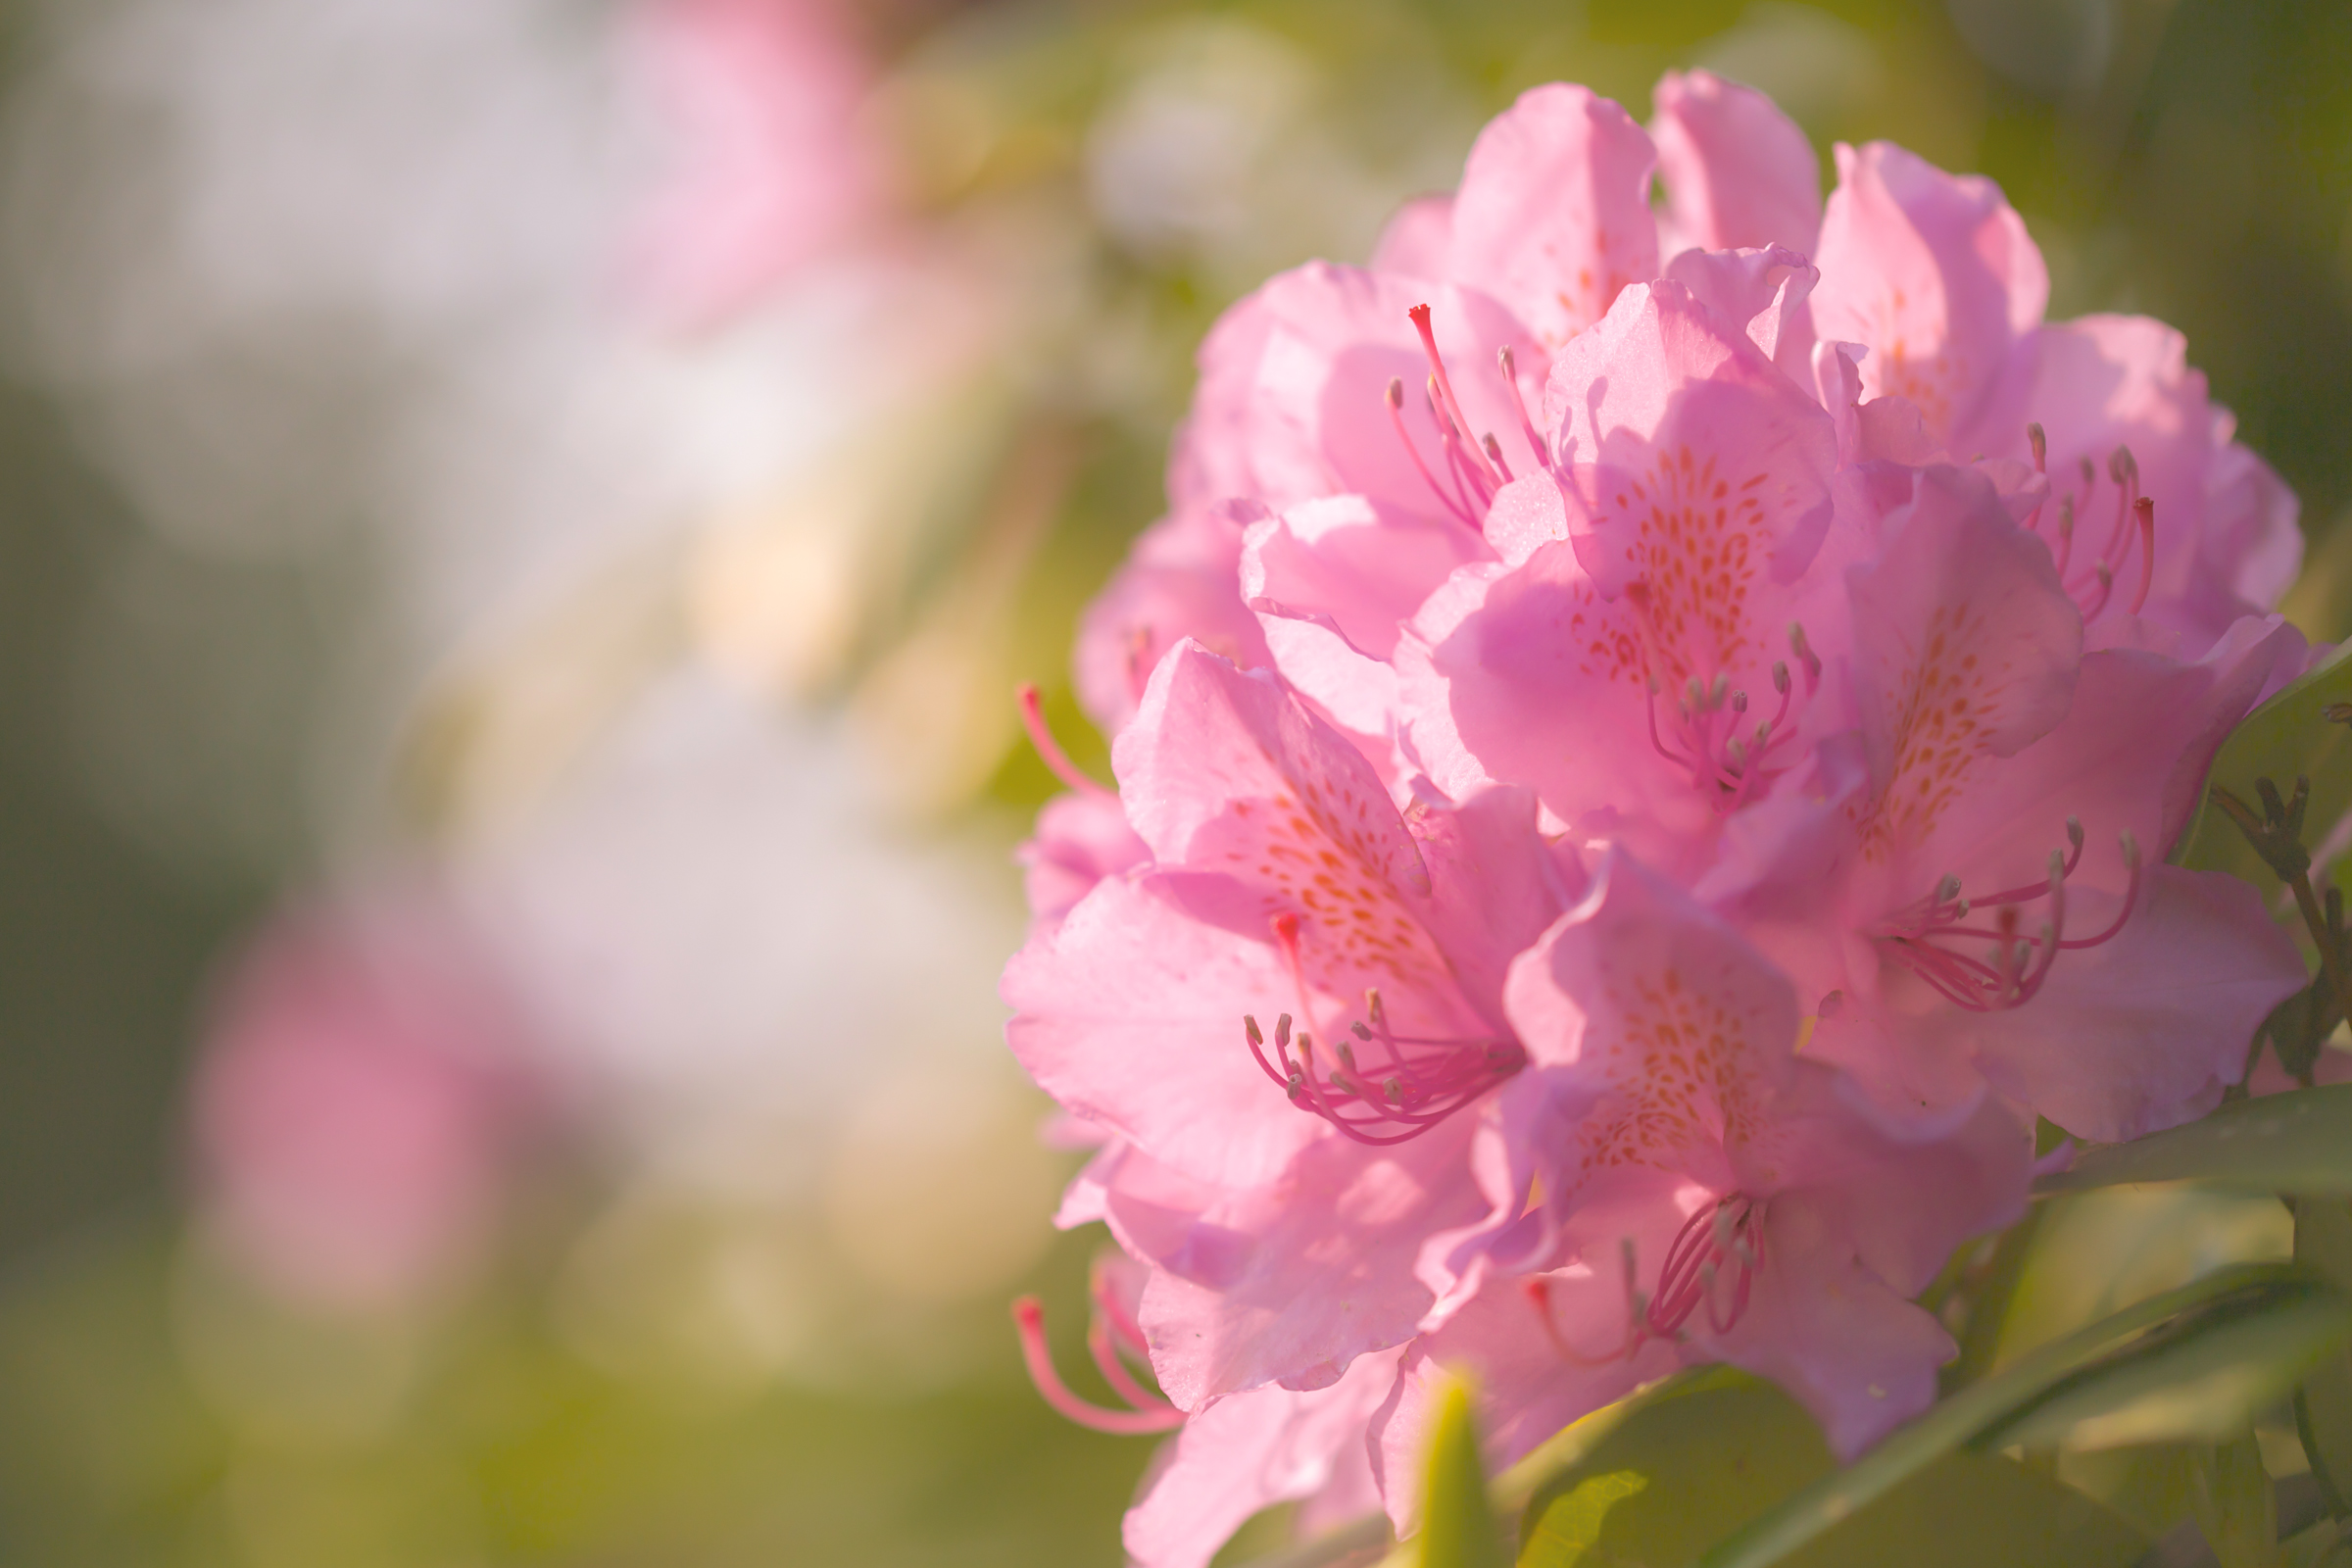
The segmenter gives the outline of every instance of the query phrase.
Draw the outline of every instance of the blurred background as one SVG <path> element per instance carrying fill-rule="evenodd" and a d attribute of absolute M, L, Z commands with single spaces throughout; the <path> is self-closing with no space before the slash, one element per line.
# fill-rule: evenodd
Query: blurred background
<path fill-rule="evenodd" d="M 2285 0 L 0 0 L 0 1562 L 184 1565 L 1104 1564 L 1151 1444 L 1066 1428 L 1027 1389 L 1004 1305 L 1037 1290 L 1074 1353 L 1093 1237 L 1051 1231 L 1054 1193 L 1074 1163 L 1001 1048 L 995 974 L 1023 932 L 1014 847 L 1052 780 L 1021 741 L 1011 690 L 1029 680 L 1083 765 L 1103 758 L 1066 691 L 1071 621 L 1159 505 L 1161 461 L 1206 323 L 1267 272 L 1315 256 L 1357 261 L 1402 198 L 1452 183 L 1479 123 L 1538 80 L 1582 79 L 1644 116 L 1659 72 L 1698 64 L 1769 90 L 1818 142 L 1882 136 L 2002 181 L 2051 262 L 2054 315 L 2141 310 L 2178 323 L 2244 436 L 2300 493 L 2313 553 L 2291 610 L 2319 637 L 2352 622 L 2352 8 Z M 2282 1244 L 2283 1216 L 2208 1201 L 2045 1224 L 2115 1292 Z M 2048 1280 L 2028 1296 L 2036 1336 L 2092 1307 Z"/>

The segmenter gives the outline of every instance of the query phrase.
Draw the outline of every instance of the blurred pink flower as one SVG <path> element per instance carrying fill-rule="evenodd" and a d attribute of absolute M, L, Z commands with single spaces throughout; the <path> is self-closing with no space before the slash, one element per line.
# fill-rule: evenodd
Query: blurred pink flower
<path fill-rule="evenodd" d="M 413 1301 L 447 1282 L 467 1262 L 491 1221 L 515 1134 L 526 1109 L 514 1069 L 514 1025 L 507 1011 L 443 932 L 404 911 L 325 909 L 288 915 L 273 923 L 234 964 L 211 1012 L 192 1089 L 192 1135 L 199 1203 L 214 1234 L 258 1282 L 295 1303 L 333 1309 L 380 1308 Z"/>
<path fill-rule="evenodd" d="M 891 170 L 878 134 L 862 115 L 874 73 L 840 8 L 828 0 L 644 0 L 633 29 L 634 58 L 670 138 L 669 171 L 643 221 L 639 267 L 652 296 L 698 320 L 724 314 L 795 267 L 858 234 L 889 208 Z"/>

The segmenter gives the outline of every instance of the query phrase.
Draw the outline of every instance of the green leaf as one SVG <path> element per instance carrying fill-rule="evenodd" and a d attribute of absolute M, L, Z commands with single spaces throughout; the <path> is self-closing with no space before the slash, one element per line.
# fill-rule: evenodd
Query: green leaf
<path fill-rule="evenodd" d="M 2054 1388 L 2026 1411 L 1985 1435 L 1983 1443 L 2092 1449 L 2188 1440 L 2220 1444 L 2250 1424 L 2258 1411 L 2283 1398 L 2301 1380 L 2352 1341 L 2352 1301 L 2315 1278 L 2243 1300 L 2227 1300 L 2185 1315 Z"/>
<path fill-rule="evenodd" d="M 2202 1120 L 2128 1143 L 2089 1149 L 2071 1169 L 2040 1179 L 2035 1192 L 2047 1194 L 2137 1183 L 2190 1181 L 2260 1192 L 2352 1196 L 2352 1084 L 2326 1086 L 2227 1102 Z"/>
<path fill-rule="evenodd" d="M 1709 1544 L 1802 1486 L 1834 1472 L 1834 1458 L 1809 1415 L 1776 1386 L 1736 1374 L 1633 1408 L 1532 1499 L 1523 1528 L 1520 1568 L 1688 1568 Z M 2026 1568 L 2124 1568 L 2144 1553 L 2149 1538 L 2085 1495 L 1998 1456 L 1950 1452 L 1863 1510 L 1836 1525 L 1789 1560 L 1809 1568 L 1873 1568 L 1891 1563 L 1961 1568 L 1996 1563 Z"/>
<path fill-rule="evenodd" d="M 1705 1546 L 1836 1466 L 1826 1443 L 1803 1409 L 1771 1384 L 1732 1374 L 1633 1405 L 1573 1463 L 1553 1475 L 1529 1501 L 1522 1525 L 1521 1568 L 1598 1568 L 1604 1564 L 1640 1562 L 1659 1567 L 1692 1562 Z"/>
<path fill-rule="evenodd" d="M 1427 1467 L 1419 1559 L 1422 1568 L 1503 1568 L 1506 1559 L 1487 1494 L 1487 1483 L 1467 1388 L 1457 1380 L 1442 1395 Z"/>
<path fill-rule="evenodd" d="M 2172 859 L 2188 868 L 2233 872 L 2267 891 L 2277 886 L 2277 878 L 2210 798 L 2210 785 L 2221 785 L 2247 801 L 2254 799 L 2254 779 L 2268 776 L 2285 793 L 2297 776 L 2310 778 L 2312 790 L 2306 817 L 2309 837 L 2323 836 L 2352 806 L 2352 727 L 2327 719 L 2321 711 L 2330 704 L 2352 700 L 2352 644 L 2318 668 L 2302 676 L 2247 717 L 2223 744 L 2209 772 L 2208 785 Z"/>
<path fill-rule="evenodd" d="M 2294 1406 L 2299 1437 L 2329 1512 L 2338 1519 L 2352 1514 L 2352 1355 L 2341 1352 L 2322 1360 L 2295 1394 Z M 2295 1258 L 2343 1289 L 2352 1291 L 2352 1207 L 2339 1198 L 2299 1198 L 2295 1202 Z"/>
<path fill-rule="evenodd" d="M 2132 1307 L 2026 1354 L 2017 1362 L 1952 1395 L 1849 1467 L 1813 1483 L 1713 1548 L 1701 1560 L 1706 1568 L 1758 1568 L 1793 1561 L 1798 1550 L 1962 1446 L 1989 1440 L 2043 1399 L 2073 1385 L 2154 1331 L 2195 1312 L 2260 1311 L 2273 1300 L 2304 1301 L 2316 1288 L 2309 1277 L 2287 1266 L 2256 1265 L 2226 1269 Z"/>

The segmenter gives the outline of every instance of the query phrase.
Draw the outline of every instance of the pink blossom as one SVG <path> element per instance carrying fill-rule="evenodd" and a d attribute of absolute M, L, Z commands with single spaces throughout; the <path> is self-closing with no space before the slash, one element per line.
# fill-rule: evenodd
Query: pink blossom
<path fill-rule="evenodd" d="M 1669 197 L 1668 225 L 1673 237 L 1660 247 L 1670 257 L 1687 246 L 1708 251 L 1785 247 L 1809 256 L 1814 250 L 1822 216 L 1818 162 L 1807 139 L 1765 95 L 1701 71 L 1665 74 L 1653 93 L 1655 116 L 1650 128 Z"/>
<path fill-rule="evenodd" d="M 511 1067 L 514 1022 L 497 998 L 431 928 L 405 917 L 345 910 L 291 916 L 265 933 L 237 964 L 215 1005 L 193 1087 L 193 1138 L 201 1200 L 209 1223 L 236 1260 L 268 1287 L 298 1303 L 339 1309 L 396 1306 L 446 1282 L 480 1239 L 524 1104 Z"/>
<path fill-rule="evenodd" d="M 843 12 L 826 0 L 648 0 L 634 26 L 635 60 L 673 140 L 670 173 L 645 216 L 641 265 L 654 296 L 698 318 L 722 314 L 791 269 L 853 235 L 881 214 L 887 203 L 889 171 L 877 138 L 859 122 L 873 69 L 849 35 Z"/>
<path fill-rule="evenodd" d="M 2052 488 L 2040 526 L 2085 613 L 2112 595 L 2191 643 L 2180 646 L 2193 659 L 2238 615 L 2274 608 L 2301 561 L 2293 498 L 2260 460 L 2232 441 L 2233 420 L 2208 403 L 2202 376 L 2186 368 L 2180 334 L 2146 318 L 2093 317 L 2045 326 L 2047 272 L 2022 221 L 1988 179 L 1945 174 L 1897 147 L 1837 148 L 1839 182 L 1823 220 L 1812 317 L 1821 338 L 1860 344 L 1859 386 L 1865 397 L 1899 396 L 1921 411 L 1928 441 L 1960 457 L 1989 456 L 2047 469 Z M 2134 521 L 2134 501 L 2153 501 L 2154 524 L 2143 540 Z M 2046 433 L 2046 453 L 2029 436 L 2033 425 Z M 2101 587 L 2102 566 L 2122 586 Z"/>
<path fill-rule="evenodd" d="M 1316 264 L 1277 277 L 1219 321 L 1171 474 L 1176 520 L 1150 535 L 1081 649 L 1081 679 L 1115 739 L 1118 800 L 1088 789 L 1052 808 L 1030 857 L 1040 922 L 1005 977 L 1014 1050 L 1050 1094 L 1104 1133 L 1059 1220 L 1101 1222 L 1147 1272 L 1133 1316 L 1180 1434 L 1165 1479 L 1131 1522 L 1146 1561 L 1195 1562 L 1248 1506 L 1323 1488 L 1360 1436 L 1379 1483 L 1413 1456 L 1434 1367 L 1480 1367 L 1496 1463 L 1675 1364 L 1726 1359 L 1783 1383 L 1850 1455 L 1930 1402 L 1950 1340 L 1912 1299 L 1960 1244 L 2020 1211 L 2034 1114 L 2107 1141 L 2196 1116 L 2241 1072 L 2249 1035 L 2303 968 L 2249 886 L 2165 865 L 2223 735 L 2308 655 L 2267 606 L 2294 567 L 2291 501 L 2240 447 L 2163 329 L 2110 318 L 2047 326 L 2041 259 L 1996 188 L 1881 145 L 1843 150 L 1826 210 L 1803 138 L 1762 97 L 1696 73 L 1661 82 L 1652 135 L 1581 88 L 1538 88 L 1482 134 L 1457 193 L 1408 207 L 1366 270 Z M 1670 186 L 1663 228 L 1645 204 L 1653 162 Z M 1399 1528 L 1412 1526 L 1410 1487 L 1382 1486 Z M 1232 662 L 1186 638 L 1216 627 Z"/>
<path fill-rule="evenodd" d="M 1041 930 L 1005 972 L 1012 1049 L 1061 1104 L 1117 1135 L 1081 1179 L 1124 1247 L 1156 1266 L 1140 1314 L 1163 1389 L 1182 1407 L 1272 1381 L 1305 1389 L 1332 1383 L 1355 1355 L 1402 1343 L 1434 1301 L 1414 1267 L 1429 1233 L 1471 1224 L 1487 1209 L 1463 1157 L 1475 1118 L 1460 1116 L 1520 1060 L 1499 1011 L 1504 967 L 1563 905 L 1579 873 L 1535 837 L 1532 800 L 1514 790 L 1400 814 L 1360 754 L 1262 674 L 1250 675 L 1189 642 L 1164 662 L 1113 755 L 1129 818 L 1152 860 L 1096 885 L 1056 927 Z"/>

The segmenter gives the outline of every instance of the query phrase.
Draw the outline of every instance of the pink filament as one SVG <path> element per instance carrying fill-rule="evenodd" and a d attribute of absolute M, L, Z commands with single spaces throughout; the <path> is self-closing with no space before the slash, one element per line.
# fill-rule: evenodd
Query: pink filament
<path fill-rule="evenodd" d="M 1571 1365 L 1593 1368 L 1633 1356 L 1647 1342 L 1680 1338 L 1690 1318 L 1703 1306 L 1709 1329 L 1718 1336 L 1728 1334 L 1741 1321 L 1751 1302 L 1754 1274 L 1761 1265 L 1759 1204 L 1736 1193 L 1690 1214 L 1669 1248 L 1654 1298 L 1645 1300 L 1636 1287 L 1631 1243 L 1626 1244 L 1625 1277 L 1627 1329 L 1618 1347 L 1598 1356 L 1586 1355 L 1567 1343 L 1552 1312 L 1549 1280 L 1539 1275 L 1524 1286 L 1555 1353 Z M 1720 1287 L 1728 1269 L 1731 1279 L 1729 1301 Z"/>
<path fill-rule="evenodd" d="M 2079 825 L 2069 821 L 2070 854 L 2053 854 L 2050 876 L 2044 885 L 2009 889 L 1980 901 L 1962 902 L 1944 888 L 1884 921 L 1877 934 L 1881 947 L 1953 1004 L 1971 1011 L 1987 1012 L 2022 1006 L 2041 990 L 2060 951 L 2099 947 L 2119 936 L 2137 905 L 2142 867 L 2135 843 L 2127 832 L 2121 841 L 2129 878 L 2120 912 L 2104 930 L 2086 937 L 2065 938 L 2066 883 L 2082 859 L 2082 842 Z M 1986 938 L 1994 943 L 1992 963 L 1935 943 Z M 2047 914 L 2035 935 L 2021 936 L 2022 906 L 2046 898 Z M 1969 912 L 1979 907 L 1997 910 L 1993 927 L 1965 924 Z"/>
<path fill-rule="evenodd" d="M 1028 1372 L 1043 1398 L 1058 1413 L 1080 1426 L 1114 1435 L 1146 1435 L 1169 1431 L 1183 1424 L 1186 1414 L 1165 1400 L 1149 1395 L 1123 1373 L 1112 1381 L 1114 1389 L 1140 1407 L 1123 1411 L 1094 1404 L 1074 1395 L 1058 1377 L 1044 1331 L 1042 1306 L 1035 1297 L 1022 1297 L 1011 1305 Z M 1099 1317 L 1090 1333 L 1090 1348 L 1102 1337 L 1102 1348 L 1096 1356 L 1100 1365 L 1107 1355 L 1116 1364 L 1107 1334 Z"/>
<path fill-rule="evenodd" d="M 1033 747 L 1050 771 L 1066 786 L 1079 793 L 1108 798 L 1116 793 L 1078 768 L 1061 748 L 1044 718 L 1038 689 L 1032 684 L 1022 684 L 1016 693 L 1024 726 Z"/>

